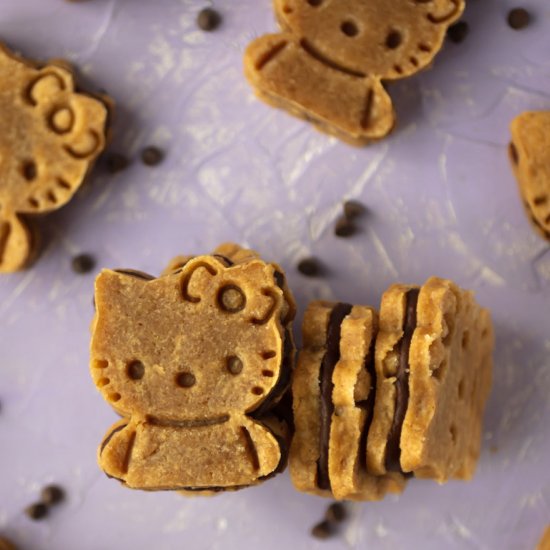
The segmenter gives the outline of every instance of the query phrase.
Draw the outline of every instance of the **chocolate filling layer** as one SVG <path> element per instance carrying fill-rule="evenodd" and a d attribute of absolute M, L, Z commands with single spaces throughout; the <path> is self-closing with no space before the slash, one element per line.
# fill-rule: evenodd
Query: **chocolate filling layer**
<path fill-rule="evenodd" d="M 367 399 L 364 401 L 356 403 L 356 406 L 363 408 L 366 412 L 366 415 L 359 445 L 359 456 L 358 460 L 362 469 L 366 470 L 367 444 L 369 430 L 373 420 L 376 391 L 376 386 L 377 380 L 375 366 L 375 336 L 373 335 L 370 348 L 364 363 L 364 369 L 370 374 L 371 387 Z"/>
<path fill-rule="evenodd" d="M 403 336 L 397 346 L 398 356 L 398 366 L 396 375 L 395 388 L 396 393 L 395 400 L 395 409 L 392 424 L 388 434 L 386 450 L 385 465 L 387 470 L 397 472 L 404 473 L 401 467 L 400 459 L 401 455 L 400 443 L 402 430 L 409 399 L 409 373 L 410 369 L 409 354 L 412 338 L 417 325 L 417 306 L 420 289 L 410 289 L 406 294 L 406 308 L 403 332 Z"/>
<path fill-rule="evenodd" d="M 323 490 L 331 490 L 329 475 L 329 445 L 332 415 L 334 410 L 332 398 L 333 386 L 332 377 L 336 364 L 340 358 L 340 348 L 341 326 L 344 319 L 352 310 L 352 304 L 338 303 L 331 312 L 327 328 L 326 351 L 321 362 L 320 373 L 320 422 L 319 445 L 319 457 L 317 463 L 317 486 Z"/>

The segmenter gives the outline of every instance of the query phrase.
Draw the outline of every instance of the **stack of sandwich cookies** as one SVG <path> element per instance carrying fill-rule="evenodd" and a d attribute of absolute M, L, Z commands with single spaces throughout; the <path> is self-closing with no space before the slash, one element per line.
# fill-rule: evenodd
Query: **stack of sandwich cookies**
<path fill-rule="evenodd" d="M 294 409 L 296 430 L 290 453 L 291 476 L 297 489 L 319 495 L 352 500 L 375 500 L 383 497 L 386 492 L 401 492 L 409 476 L 428 478 L 443 482 L 450 478 L 469 479 L 474 473 L 480 449 L 482 417 L 491 382 L 493 335 L 489 313 L 478 306 L 471 293 L 460 289 L 450 281 L 431 278 L 421 288 L 396 284 L 383 295 L 379 323 L 376 312 L 369 308 L 344 304 L 314 303 L 309 306 L 303 325 L 304 348 L 300 353 L 293 381 Z"/>
<path fill-rule="evenodd" d="M 524 112 L 513 120 L 511 126 L 512 141 L 510 144 L 509 153 L 512 166 L 517 179 L 523 204 L 528 217 L 535 230 L 543 237 L 550 241 L 550 111 Z"/>
<path fill-rule="evenodd" d="M 92 375 L 103 396 L 123 418 L 110 429 L 99 450 L 99 465 L 106 473 L 132 488 L 151 490 L 221 491 L 254 485 L 282 470 L 286 464 L 288 433 L 283 423 L 273 416 L 272 411 L 288 386 L 293 362 L 294 347 L 290 330 L 296 307 L 279 266 L 264 262 L 254 253 L 227 246 L 220 249 L 227 253 L 192 258 L 169 274 L 156 278 L 132 271 L 103 271 L 96 280 L 96 314 L 92 328 Z"/>
<path fill-rule="evenodd" d="M 383 296 L 380 314 L 380 328 L 376 343 L 375 362 L 377 381 L 375 410 L 368 441 L 368 469 L 379 476 L 392 471 L 445 482 L 450 478 L 469 479 L 474 473 L 480 450 L 483 411 L 491 385 L 493 336 L 490 314 L 476 303 L 472 293 L 458 288 L 453 282 L 433 277 L 429 279 L 421 288 L 401 285 L 392 286 Z"/>
<path fill-rule="evenodd" d="M 379 500 L 388 492 L 400 492 L 405 484 L 399 475 L 373 476 L 366 470 L 367 454 L 366 442 L 374 406 L 375 373 L 374 368 L 374 345 L 378 324 L 378 313 L 371 308 L 340 303 L 312 302 L 306 311 L 303 324 L 303 345 L 294 376 L 292 388 L 294 407 L 295 433 L 291 447 L 290 470 L 293 482 L 297 489 L 308 493 L 348 500 Z"/>

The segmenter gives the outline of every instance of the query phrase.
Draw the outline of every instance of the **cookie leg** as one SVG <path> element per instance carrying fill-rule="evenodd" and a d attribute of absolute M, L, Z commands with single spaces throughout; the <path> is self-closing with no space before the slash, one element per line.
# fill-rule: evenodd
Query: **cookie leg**
<path fill-rule="evenodd" d="M 33 251 L 32 240 L 32 233 L 27 224 L 15 215 L 3 220 L 0 214 L 0 273 L 7 273 L 16 271 L 22 269 L 28 263 Z"/>
<path fill-rule="evenodd" d="M 362 144 L 371 140 L 384 137 L 393 129 L 395 117 L 391 100 L 380 81 L 336 65 L 316 52 L 304 41 L 299 41 L 289 33 L 265 35 L 250 44 L 245 55 L 245 73 L 260 98 L 273 105 L 285 109 L 294 115 L 312 121 L 319 129 L 355 144 Z"/>

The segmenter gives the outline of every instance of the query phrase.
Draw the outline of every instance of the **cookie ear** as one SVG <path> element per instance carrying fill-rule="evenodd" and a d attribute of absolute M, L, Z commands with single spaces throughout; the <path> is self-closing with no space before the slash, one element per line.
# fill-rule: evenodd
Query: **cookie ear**
<path fill-rule="evenodd" d="M 271 319 L 281 303 L 282 299 L 281 292 L 278 293 L 274 288 L 264 288 L 259 295 L 255 297 L 250 306 L 252 313 L 250 321 L 251 322 L 256 325 L 264 325 Z"/>
<path fill-rule="evenodd" d="M 27 224 L 15 215 L 8 219 L 0 219 L 0 273 L 7 273 L 14 272 L 23 268 L 28 261 L 32 253 L 32 234 L 30 229 Z"/>
<path fill-rule="evenodd" d="M 216 261 L 216 265 L 203 258 L 189 261 L 183 269 L 181 279 L 181 295 L 184 301 L 193 303 L 197 303 L 201 301 L 201 296 L 204 292 L 210 283 L 212 278 L 216 276 L 223 267 Z"/>

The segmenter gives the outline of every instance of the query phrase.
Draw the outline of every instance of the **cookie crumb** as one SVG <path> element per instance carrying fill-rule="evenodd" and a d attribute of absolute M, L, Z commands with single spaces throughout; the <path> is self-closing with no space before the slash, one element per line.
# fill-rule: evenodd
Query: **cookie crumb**
<path fill-rule="evenodd" d="M 353 221 L 348 218 L 344 216 L 339 218 L 336 222 L 334 231 L 336 236 L 344 238 L 354 235 L 357 231 L 357 228 Z"/>
<path fill-rule="evenodd" d="M 158 148 L 153 146 L 149 146 L 144 148 L 141 154 L 141 159 L 144 164 L 148 166 L 155 166 L 161 163 L 164 158 L 164 153 Z"/>
<path fill-rule="evenodd" d="M 315 277 L 321 275 L 323 271 L 322 265 L 320 263 L 316 258 L 311 257 L 303 259 L 298 263 L 297 268 L 300 273 L 305 276 L 310 277 Z"/>
<path fill-rule="evenodd" d="M 44 518 L 48 515 L 48 507 L 44 503 L 40 502 L 39 503 L 35 503 L 27 507 L 25 510 L 26 515 L 31 519 L 36 521 L 40 520 Z"/>
<path fill-rule="evenodd" d="M 95 265 L 95 259 L 91 255 L 87 254 L 81 254 L 76 256 L 72 259 L 71 266 L 73 271 L 78 274 L 85 274 L 90 272 L 94 269 Z"/>
<path fill-rule="evenodd" d="M 50 485 L 43 488 L 41 492 L 41 502 L 48 506 L 55 505 L 60 503 L 64 500 L 65 496 L 64 490 L 60 487 L 56 485 Z"/>
<path fill-rule="evenodd" d="M 198 13 L 197 20 L 197 25 L 201 30 L 209 32 L 215 30 L 220 26 L 222 19 L 220 13 L 215 10 L 211 8 L 205 8 Z"/>
<path fill-rule="evenodd" d="M 314 526 L 311 530 L 311 535 L 315 538 L 324 540 L 329 538 L 335 533 L 330 522 L 325 519 Z"/>
<path fill-rule="evenodd" d="M 507 19 L 508 24 L 512 29 L 516 30 L 520 30 L 527 27 L 531 21 L 531 17 L 529 12 L 523 8 L 515 8 L 509 11 Z"/>
<path fill-rule="evenodd" d="M 344 203 L 343 208 L 345 217 L 351 220 L 355 219 L 362 216 L 366 213 L 367 209 L 361 202 L 354 200 L 349 200 Z"/>
<path fill-rule="evenodd" d="M 335 502 L 328 506 L 325 516 L 325 520 L 331 523 L 340 523 L 344 521 L 347 517 L 347 511 L 344 505 L 339 502 Z"/>
<path fill-rule="evenodd" d="M 129 165 L 129 161 L 127 157 L 119 153 L 112 153 L 107 156 L 106 161 L 106 165 L 109 173 L 114 174 L 122 171 L 126 169 Z"/>
<path fill-rule="evenodd" d="M 464 41 L 469 32 L 469 26 L 467 22 L 463 21 L 460 21 L 455 24 L 449 27 L 447 32 L 447 36 L 451 42 L 458 44 Z"/>

